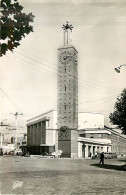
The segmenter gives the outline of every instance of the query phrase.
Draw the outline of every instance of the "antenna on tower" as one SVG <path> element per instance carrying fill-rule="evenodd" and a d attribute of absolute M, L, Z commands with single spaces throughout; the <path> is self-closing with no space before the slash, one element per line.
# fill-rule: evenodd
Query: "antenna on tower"
<path fill-rule="evenodd" d="M 64 31 L 64 46 L 67 46 L 71 44 L 70 35 L 71 31 L 72 32 L 73 27 L 70 23 L 69 25 L 69 21 L 66 21 L 66 25 L 63 25 L 62 28 Z"/>

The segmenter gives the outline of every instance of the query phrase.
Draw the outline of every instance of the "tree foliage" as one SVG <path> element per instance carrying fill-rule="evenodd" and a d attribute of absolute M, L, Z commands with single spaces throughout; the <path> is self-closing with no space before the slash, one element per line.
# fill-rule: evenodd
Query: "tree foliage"
<path fill-rule="evenodd" d="M 33 21 L 34 16 L 30 13 L 28 14 L 22 13 L 23 7 L 20 5 L 19 4 L 17 0 L 1 0 L 1 35 L 0 40 L 1 38 L 0 45 L 1 49 L 0 54 L 0 56 L 5 55 L 7 51 L 8 50 L 13 51 L 14 48 L 20 45 L 20 43 L 19 43 L 21 39 L 31 32 L 33 32 L 33 28 L 30 24 L 30 22 L 34 22 Z"/>
<path fill-rule="evenodd" d="M 109 114 L 110 121 L 113 125 L 117 125 L 117 128 L 121 129 L 123 134 L 126 134 L 126 87 L 122 92 L 119 98 L 118 97 L 114 107 L 114 112 Z"/>

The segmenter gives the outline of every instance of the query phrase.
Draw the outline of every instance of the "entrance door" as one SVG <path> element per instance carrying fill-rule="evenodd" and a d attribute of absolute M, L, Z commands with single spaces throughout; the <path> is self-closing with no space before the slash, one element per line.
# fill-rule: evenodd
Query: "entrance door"
<path fill-rule="evenodd" d="M 82 157 L 86 158 L 85 157 L 85 144 L 83 142 L 82 149 Z"/>
<path fill-rule="evenodd" d="M 93 146 L 93 155 L 95 155 L 95 146 Z"/>
<path fill-rule="evenodd" d="M 91 157 L 91 146 L 88 146 L 88 157 Z"/>

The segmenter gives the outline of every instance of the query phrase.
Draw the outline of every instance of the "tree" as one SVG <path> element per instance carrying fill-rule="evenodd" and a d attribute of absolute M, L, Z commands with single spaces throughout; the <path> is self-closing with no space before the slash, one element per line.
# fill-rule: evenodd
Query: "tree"
<path fill-rule="evenodd" d="M 110 121 L 113 125 L 117 125 L 117 128 L 121 129 L 123 134 L 126 134 L 126 89 L 125 87 L 121 94 L 119 98 L 118 97 L 114 107 L 114 112 L 109 114 Z"/>
<path fill-rule="evenodd" d="M 5 55 L 7 51 L 8 50 L 13 51 L 14 48 L 19 46 L 21 44 L 19 43 L 21 39 L 31 32 L 33 32 L 33 28 L 30 24 L 30 22 L 34 22 L 33 21 L 34 16 L 30 12 L 28 15 L 24 13 L 22 13 L 23 7 L 20 5 L 19 4 L 17 0 L 1 0 L 1 27 L 0 48 L 0 56 Z"/>

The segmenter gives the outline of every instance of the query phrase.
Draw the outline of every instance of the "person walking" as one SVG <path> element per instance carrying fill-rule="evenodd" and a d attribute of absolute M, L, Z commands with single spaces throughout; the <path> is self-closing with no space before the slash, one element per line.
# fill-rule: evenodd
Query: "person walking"
<path fill-rule="evenodd" d="M 99 158 L 98 157 L 97 151 L 95 151 L 95 159 Z"/>
<path fill-rule="evenodd" d="M 103 151 L 100 155 L 100 160 L 99 164 L 102 164 L 100 163 L 104 164 L 104 153 Z"/>

